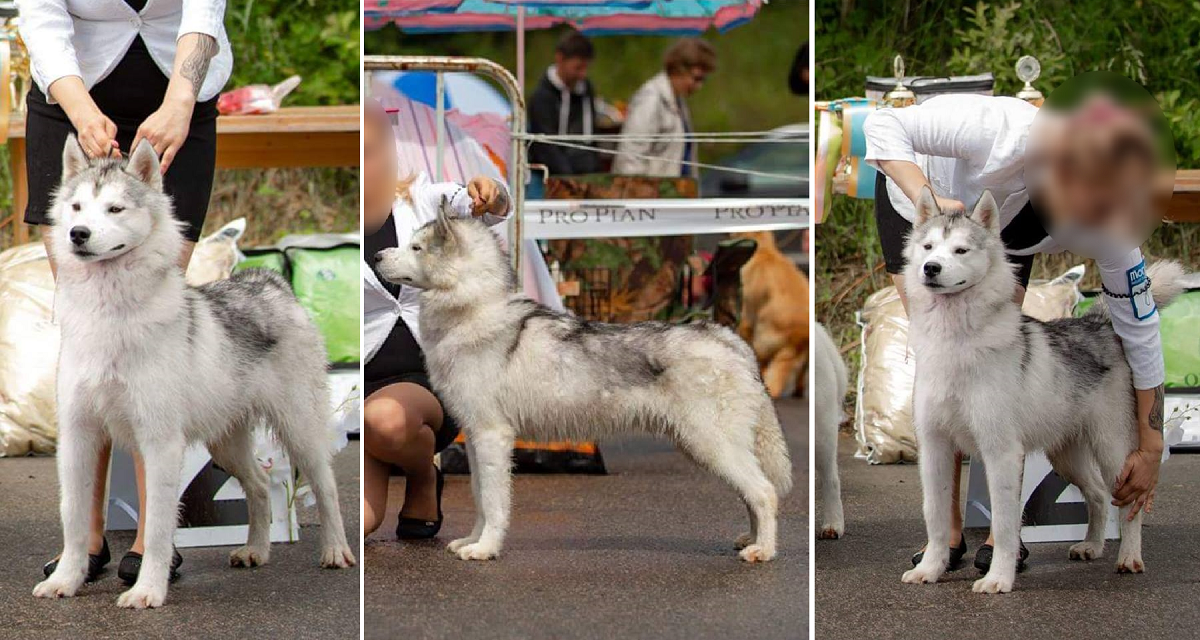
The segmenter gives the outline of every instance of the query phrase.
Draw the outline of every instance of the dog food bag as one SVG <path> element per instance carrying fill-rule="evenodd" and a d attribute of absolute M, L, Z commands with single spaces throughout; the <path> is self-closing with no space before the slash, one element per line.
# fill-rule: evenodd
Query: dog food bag
<path fill-rule="evenodd" d="M 60 338 L 58 328 L 53 322 L 54 281 L 43 245 L 39 242 L 16 247 L 0 253 L 0 456 L 8 457 L 35 454 L 53 454 L 56 448 L 55 377 Z"/>
<path fill-rule="evenodd" d="M 859 314 L 859 323 L 862 327 L 862 358 L 859 375 L 855 422 L 856 439 L 860 443 L 856 457 L 865 458 L 870 464 L 886 464 L 917 461 L 917 450 L 912 411 L 913 386 L 915 374 L 915 359 L 908 345 L 908 321 L 895 287 L 887 287 L 870 296 Z M 1071 316 L 1080 296 L 1077 285 L 1084 275 L 1084 268 L 1078 265 L 1053 280 L 1030 283 L 1022 309 L 1027 315 L 1044 321 Z"/>
<path fill-rule="evenodd" d="M 289 247 L 285 251 L 291 270 L 291 282 L 298 300 L 309 312 L 324 338 L 330 362 L 337 364 L 357 363 L 360 359 L 360 331 L 359 308 L 360 276 L 359 266 L 361 262 L 359 246 L 355 244 L 324 248 L 312 247 Z"/>

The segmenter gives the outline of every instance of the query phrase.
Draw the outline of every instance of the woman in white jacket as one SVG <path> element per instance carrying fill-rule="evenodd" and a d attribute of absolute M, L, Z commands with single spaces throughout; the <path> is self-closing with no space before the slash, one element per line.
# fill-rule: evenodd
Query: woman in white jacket
<path fill-rule="evenodd" d="M 29 52 L 34 86 L 27 95 L 26 144 L 29 201 L 25 215 L 26 224 L 49 225 L 48 209 L 61 177 L 64 144 L 72 133 L 88 157 L 118 156 L 131 151 L 142 138 L 148 140 L 161 157 L 164 190 L 172 197 L 175 215 L 183 224 L 187 241 L 177 263 L 185 269 L 205 219 L 215 169 L 217 96 L 231 74 L 232 56 L 224 28 L 225 0 L 19 0 L 20 32 Z M 110 443 L 102 451 L 94 495 L 87 581 L 94 579 L 111 558 L 104 532 L 106 491 Z M 129 585 L 136 581 L 142 561 L 144 486 L 140 457 L 134 456 L 139 498 L 139 520 L 136 539 L 118 567 L 118 576 Z M 172 580 L 183 558 L 175 552 L 171 568 Z M 48 577 L 58 561 L 52 561 L 43 568 Z M 49 234 L 43 234 L 49 254 Z"/>
<path fill-rule="evenodd" d="M 988 189 L 999 204 L 1003 239 L 1019 281 L 1014 297 L 1023 301 L 1035 254 L 1066 250 L 1096 260 L 1114 325 L 1133 373 L 1137 405 L 1139 448 L 1130 454 L 1114 491 L 1114 504 L 1134 506 L 1131 514 L 1152 504 L 1163 446 L 1163 384 L 1165 375 L 1156 309 L 1137 304 L 1135 275 L 1144 272 L 1140 249 L 1095 241 L 1094 225 L 1127 209 L 1122 190 L 1110 188 L 1118 180 L 1117 167 L 1133 167 L 1139 177 L 1153 172 L 1154 142 L 1149 131 L 1138 124 L 1140 116 L 1102 99 L 1083 103 L 1068 118 L 1048 115 L 1038 121 L 1055 125 L 1032 129 L 1039 109 L 1017 98 L 947 94 L 907 108 L 877 110 L 866 119 L 863 128 L 867 144 L 866 161 L 880 169 L 876 186 L 876 218 L 887 269 L 903 298 L 903 248 L 915 214 L 914 204 L 923 186 L 930 185 L 942 210 L 965 210 Z M 955 508 L 951 531 L 958 543 L 951 551 L 951 569 L 956 567 L 967 550 L 962 533 L 962 512 Z M 991 537 L 976 553 L 974 565 L 985 573 L 991 562 L 993 544 Z M 1053 202 L 1052 211 L 1037 211 L 1030 200 L 1029 187 L 1038 187 L 1038 206 Z M 1029 551 L 1022 544 L 1018 571 L 1023 567 Z M 1034 162 L 1046 161 L 1054 170 L 1035 170 Z M 1037 155 L 1026 142 L 1037 137 Z M 1025 184 L 1032 176 L 1040 179 L 1037 185 Z M 959 482 L 952 484 L 957 505 Z"/>
<path fill-rule="evenodd" d="M 380 250 L 407 243 L 416 229 L 435 219 L 443 196 L 458 216 L 478 216 L 491 225 L 500 222 L 512 207 L 506 186 L 489 178 L 477 177 L 464 186 L 454 183 L 434 183 L 424 174 L 409 174 L 397 167 L 395 138 L 387 115 L 375 99 L 365 101 L 363 175 L 364 258 L 372 268 L 364 271 L 364 334 L 365 366 L 363 516 L 364 536 L 379 528 L 386 508 L 391 467 L 400 466 L 406 477 L 405 498 L 395 533 L 401 539 L 431 538 L 439 532 L 442 521 L 441 498 L 444 478 L 432 462 L 435 454 L 451 444 L 459 430 L 452 417 L 445 413 L 426 372 L 420 347 L 419 292 L 410 287 L 385 282 L 375 273 L 373 256 Z"/>

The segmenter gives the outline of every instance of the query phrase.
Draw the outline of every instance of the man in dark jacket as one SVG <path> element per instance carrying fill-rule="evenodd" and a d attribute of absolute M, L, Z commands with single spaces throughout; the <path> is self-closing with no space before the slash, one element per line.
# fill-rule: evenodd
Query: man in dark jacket
<path fill-rule="evenodd" d="M 541 78 L 529 101 L 529 132 L 537 134 L 592 136 L 595 113 L 593 88 L 587 78 L 588 67 L 594 55 L 592 44 L 584 35 L 572 30 L 563 36 L 556 46 L 555 61 Z M 535 142 L 530 149 L 530 163 L 547 165 L 552 175 L 576 175 L 600 172 L 601 168 L 597 152 Z M 580 140 L 572 140 L 576 144 L 581 144 Z"/>

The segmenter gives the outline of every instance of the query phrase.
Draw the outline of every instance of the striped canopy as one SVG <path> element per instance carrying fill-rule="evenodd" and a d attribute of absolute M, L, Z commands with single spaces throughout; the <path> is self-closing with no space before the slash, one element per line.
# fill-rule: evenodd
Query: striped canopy
<path fill-rule="evenodd" d="M 687 36 L 701 34 L 712 28 L 723 32 L 743 24 L 753 18 L 766 0 L 364 0 L 365 29 L 378 29 L 390 23 L 409 33 L 508 31 L 516 29 L 518 7 L 525 7 L 525 29 L 544 29 L 567 23 L 587 35 L 653 34 Z"/>

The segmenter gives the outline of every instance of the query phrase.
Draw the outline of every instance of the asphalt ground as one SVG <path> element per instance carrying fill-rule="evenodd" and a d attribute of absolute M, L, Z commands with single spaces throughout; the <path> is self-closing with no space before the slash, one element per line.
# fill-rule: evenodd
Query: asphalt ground
<path fill-rule="evenodd" d="M 909 557 L 925 543 L 918 472 L 916 465 L 872 466 L 853 458 L 854 438 L 842 435 L 839 459 L 846 519 L 846 535 L 838 541 L 815 541 L 816 573 L 816 637 L 823 639 L 856 638 L 1004 638 L 1069 640 L 1073 639 L 1200 638 L 1200 511 L 1195 502 L 1200 480 L 1200 454 L 1176 454 L 1164 465 L 1153 514 L 1145 520 L 1142 549 L 1148 572 L 1141 575 L 1117 575 L 1114 565 L 1118 541 L 1109 540 L 1104 558 L 1088 563 L 1067 560 L 1068 543 L 1027 544 L 1031 552 L 1028 570 L 1018 575 L 1013 593 L 1000 595 L 975 594 L 970 590 L 979 573 L 972 565 L 974 552 L 987 536 L 984 530 L 967 531 L 968 552 L 963 568 L 948 574 L 936 585 L 901 584 L 901 573 L 912 566 Z"/>
<path fill-rule="evenodd" d="M 315 508 L 299 507 L 298 513 L 301 530 L 299 543 L 273 543 L 270 564 L 256 569 L 232 569 L 227 562 L 232 547 L 192 548 L 180 550 L 184 558 L 180 578 L 171 586 L 165 607 L 156 610 L 134 611 L 119 609 L 114 602 L 125 587 L 115 575 L 118 561 L 132 542 L 133 532 L 111 532 L 108 537 L 114 560 L 96 583 L 85 585 L 76 597 L 58 600 L 35 599 L 31 594 L 33 586 L 42 579 L 42 565 L 61 550 L 57 478 L 54 458 L 0 458 L 0 547 L 5 559 L 0 575 L 0 638 L 7 640 L 171 638 L 236 640 L 258 638 L 341 640 L 359 637 L 359 569 L 333 571 L 319 568 L 318 521 Z M 359 441 L 353 440 L 334 460 L 344 520 L 353 549 L 360 530 Z"/>
<path fill-rule="evenodd" d="M 777 404 L 793 457 L 796 488 L 781 504 L 779 556 L 771 563 L 749 566 L 739 560 L 731 542 L 748 527 L 745 507 L 725 483 L 695 466 L 666 442 L 644 438 L 622 438 L 598 443 L 609 473 L 603 476 L 519 475 L 515 477 L 513 520 L 502 556 L 494 562 L 463 562 L 443 550 L 448 541 L 468 534 L 475 518 L 467 476 L 448 476 L 444 497 L 445 526 L 436 541 L 401 544 L 392 533 L 403 494 L 403 479 L 393 479 L 386 523 L 367 540 L 364 552 L 365 638 L 441 639 L 590 639 L 791 639 L 808 637 L 808 401 L 794 398 Z"/>

